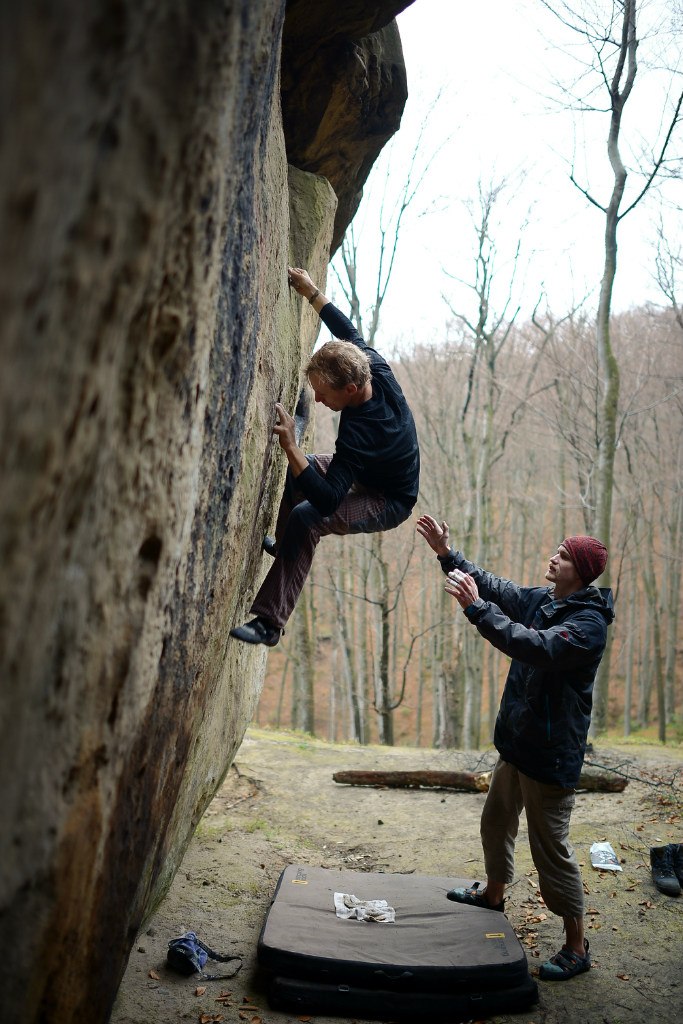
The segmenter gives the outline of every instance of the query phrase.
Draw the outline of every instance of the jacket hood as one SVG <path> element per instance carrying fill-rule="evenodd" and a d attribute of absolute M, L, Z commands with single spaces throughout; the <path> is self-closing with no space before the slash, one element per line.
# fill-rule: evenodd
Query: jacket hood
<path fill-rule="evenodd" d="M 600 588 L 590 585 L 556 602 L 556 607 L 569 606 L 590 608 L 601 613 L 609 625 L 615 618 L 613 596 L 611 588 Z M 553 598 L 554 588 L 548 588 L 549 595 Z"/>

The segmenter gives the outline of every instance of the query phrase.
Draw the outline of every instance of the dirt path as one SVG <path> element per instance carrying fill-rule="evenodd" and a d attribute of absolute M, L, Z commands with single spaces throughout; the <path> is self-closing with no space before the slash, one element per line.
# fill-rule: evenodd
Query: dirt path
<path fill-rule="evenodd" d="M 303 1019 L 270 1011 L 256 965 L 256 942 L 280 872 L 288 863 L 480 878 L 482 865 L 478 828 L 484 795 L 448 792 L 361 789 L 334 784 L 332 772 L 351 768 L 484 770 L 494 762 L 492 753 L 463 752 L 329 745 L 300 736 L 250 729 L 223 786 L 202 820 L 167 897 L 136 940 L 112 1017 L 112 1024 L 172 1024 L 183 1021 L 214 1021 L 276 1024 Z M 593 970 L 565 984 L 540 983 L 540 1003 L 529 1013 L 489 1018 L 501 1024 L 663 1024 L 683 1019 L 683 898 L 664 897 L 651 883 L 648 848 L 659 843 L 683 842 L 683 749 L 634 746 L 594 751 L 590 761 L 618 767 L 632 778 L 623 794 L 579 793 L 573 817 L 572 839 L 584 869 Z M 522 823 L 519 836 L 516 883 L 508 890 L 507 914 L 526 948 L 532 973 L 561 945 L 561 924 L 543 911 Z M 217 951 L 241 953 L 245 967 L 232 982 L 199 982 L 173 974 L 164 965 L 167 941 L 191 928 Z M 595 840 L 608 840 L 623 860 L 622 873 L 601 875 L 590 867 L 589 848 Z M 673 786 L 651 786 L 656 780 L 674 781 Z M 217 1003 L 222 990 L 232 995 Z"/>

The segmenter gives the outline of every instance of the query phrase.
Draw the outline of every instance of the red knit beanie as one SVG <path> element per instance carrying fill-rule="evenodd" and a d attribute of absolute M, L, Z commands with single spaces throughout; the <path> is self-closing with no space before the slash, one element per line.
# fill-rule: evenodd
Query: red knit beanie
<path fill-rule="evenodd" d="M 561 543 L 567 550 L 583 583 L 587 585 L 601 575 L 607 563 L 608 553 L 604 544 L 595 537 L 580 535 L 567 538 Z"/>

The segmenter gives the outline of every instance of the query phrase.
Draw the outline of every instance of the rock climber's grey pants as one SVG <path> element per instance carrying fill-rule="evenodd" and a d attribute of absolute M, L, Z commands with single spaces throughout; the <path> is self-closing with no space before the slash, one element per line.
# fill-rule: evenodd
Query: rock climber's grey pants
<path fill-rule="evenodd" d="M 575 791 L 536 781 L 523 774 L 500 758 L 494 769 L 481 820 L 481 834 L 487 877 L 492 881 L 510 883 L 514 880 L 514 852 L 521 811 L 526 810 L 529 842 L 533 861 L 538 872 L 540 892 L 546 905 L 551 912 L 562 917 L 581 918 L 584 912 L 584 890 L 579 866 L 568 836 L 570 817 L 575 801 Z"/>

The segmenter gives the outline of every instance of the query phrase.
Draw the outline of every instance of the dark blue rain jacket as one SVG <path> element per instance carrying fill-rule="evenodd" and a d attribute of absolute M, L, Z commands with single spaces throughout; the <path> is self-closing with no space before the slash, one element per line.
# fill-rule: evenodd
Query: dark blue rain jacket
<path fill-rule="evenodd" d="M 564 599 L 554 601 L 552 588 L 527 588 L 491 574 L 465 559 L 461 553 L 451 551 L 450 556 L 439 559 L 445 574 L 455 568 L 472 575 L 479 590 L 479 599 L 466 610 L 466 616 L 484 638 L 512 659 L 495 725 L 494 744 L 501 757 L 524 774 L 538 781 L 573 789 L 577 786 L 583 763 L 591 715 L 593 684 L 606 642 L 607 628 L 615 616 L 611 590 L 588 586 Z"/>

